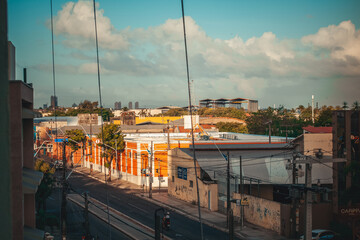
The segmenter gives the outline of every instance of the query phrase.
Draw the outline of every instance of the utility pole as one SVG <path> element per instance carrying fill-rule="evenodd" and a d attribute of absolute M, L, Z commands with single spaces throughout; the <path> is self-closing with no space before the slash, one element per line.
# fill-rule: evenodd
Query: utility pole
<path fill-rule="evenodd" d="M 90 239 L 90 233 L 89 224 L 88 209 L 88 205 L 89 203 L 88 198 L 88 194 L 86 191 L 84 194 L 85 199 L 85 203 L 84 216 L 85 221 L 84 225 L 85 229 L 85 238 L 86 240 Z"/>
<path fill-rule="evenodd" d="M 66 240 L 66 220 L 67 216 L 66 209 L 67 204 L 66 201 L 66 193 L 67 189 L 66 174 L 66 143 L 64 138 L 63 141 L 63 167 L 62 186 L 62 197 L 61 216 L 61 231 L 62 239 L 65 240 Z"/>
<path fill-rule="evenodd" d="M 167 149 L 169 152 L 170 148 L 170 138 L 169 134 L 170 128 L 169 123 L 169 119 L 167 119 L 167 125 L 168 123 L 167 130 L 167 139 L 168 149 Z"/>
<path fill-rule="evenodd" d="M 269 121 L 269 144 L 271 144 L 271 125 L 272 121 Z"/>
<path fill-rule="evenodd" d="M 312 121 L 313 125 L 315 121 L 314 118 L 314 95 L 312 95 Z"/>
<path fill-rule="evenodd" d="M 157 159 L 158 161 L 158 174 L 159 188 L 159 193 L 160 195 L 161 183 L 161 173 L 160 175 L 161 171 L 161 166 L 160 165 L 161 159 Z"/>
<path fill-rule="evenodd" d="M 150 152 L 150 165 L 149 169 L 150 173 L 149 182 L 149 198 L 152 198 L 152 184 L 153 178 L 152 167 L 153 151 L 153 141 L 151 141 Z"/>
<path fill-rule="evenodd" d="M 238 157 L 240 158 L 240 186 L 241 198 L 240 202 L 241 212 L 241 217 L 240 215 L 241 221 L 241 226 L 243 229 L 244 223 L 244 209 L 242 204 L 241 203 L 242 199 L 243 201 L 244 185 L 242 173 L 242 156 Z"/>
<path fill-rule="evenodd" d="M 233 212 L 231 209 L 229 212 L 229 240 L 233 240 L 234 238 L 234 225 L 233 216 Z"/>
<path fill-rule="evenodd" d="M 117 152 L 118 154 L 117 143 L 117 139 L 115 139 L 115 150 L 116 162 L 115 160 L 116 164 L 116 167 L 115 168 L 118 173 L 118 177 L 119 177 L 118 162 L 118 157 Z"/>
<path fill-rule="evenodd" d="M 293 192 L 292 199 L 291 217 L 291 231 L 292 237 L 296 238 L 297 237 L 296 228 L 296 201 L 297 203 L 295 194 L 294 196 L 294 191 L 291 191 Z M 296 157 L 294 153 L 292 161 L 292 183 L 293 185 L 296 184 L 296 162 L 295 164 Z M 292 189 L 294 190 L 294 188 Z"/>
<path fill-rule="evenodd" d="M 230 161 L 229 150 L 227 153 L 227 223 L 229 227 L 230 210 L 231 208 L 230 197 Z"/>
<path fill-rule="evenodd" d="M 310 189 L 312 185 L 312 179 L 311 172 L 312 164 L 310 163 L 306 163 L 305 183 L 306 187 L 305 194 L 305 232 L 304 237 L 305 235 L 305 240 L 309 240 L 312 239 L 312 191 L 310 191 Z"/>

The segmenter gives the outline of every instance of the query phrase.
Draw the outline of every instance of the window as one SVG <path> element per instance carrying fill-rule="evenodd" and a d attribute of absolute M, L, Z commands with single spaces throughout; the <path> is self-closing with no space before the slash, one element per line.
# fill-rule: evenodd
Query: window
<path fill-rule="evenodd" d="M 131 158 L 131 152 L 129 152 L 129 158 Z"/>
<path fill-rule="evenodd" d="M 137 159 L 137 153 L 134 153 L 134 158 Z"/>
<path fill-rule="evenodd" d="M 193 188 L 193 182 L 194 181 L 190 180 L 190 187 Z"/>
<path fill-rule="evenodd" d="M 172 182 L 174 182 L 174 176 L 172 176 Z"/>

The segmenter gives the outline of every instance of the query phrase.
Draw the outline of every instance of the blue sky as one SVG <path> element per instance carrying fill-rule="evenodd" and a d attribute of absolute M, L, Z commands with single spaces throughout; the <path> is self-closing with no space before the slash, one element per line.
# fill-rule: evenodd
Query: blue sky
<path fill-rule="evenodd" d="M 190 74 L 195 86 L 194 90 L 196 101 L 205 98 L 231 98 L 240 97 L 258 99 L 261 107 L 284 105 L 290 107 L 309 104 L 313 93 L 319 105 L 341 105 L 344 100 L 350 103 L 360 99 L 358 92 L 360 88 L 360 32 L 359 1 L 188 1 L 184 0 L 189 51 Z M 103 105 L 111 107 L 115 101 L 121 101 L 124 105 L 131 101 L 140 101 L 140 107 L 153 107 L 167 105 L 185 106 L 187 102 L 187 88 L 184 49 L 182 36 L 181 13 L 180 1 L 97 1 Z M 68 106 L 86 99 L 98 101 L 95 49 L 92 16 L 92 2 L 53 0 L 55 37 L 56 88 L 60 106 Z M 34 84 L 36 107 L 48 102 L 53 92 L 51 63 L 50 1 L 27 1 L 13 0 L 8 2 L 9 20 L 9 39 L 16 46 L 17 79 L 22 79 L 22 67 L 28 67 L 28 80 Z"/>

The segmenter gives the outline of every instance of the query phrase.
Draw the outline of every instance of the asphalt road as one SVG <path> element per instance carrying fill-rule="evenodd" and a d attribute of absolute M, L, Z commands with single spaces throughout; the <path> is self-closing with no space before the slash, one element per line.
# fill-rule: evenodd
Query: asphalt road
<path fill-rule="evenodd" d="M 67 201 L 67 239 L 81 239 L 85 232 L 84 223 L 84 212 L 82 208 L 70 201 Z M 104 239 L 104 240 L 108 239 L 109 233 L 109 229 L 107 224 L 95 216 L 90 213 L 89 216 L 90 234 L 96 239 L 100 240 Z M 55 216 L 60 219 L 61 193 L 61 188 L 55 188 L 51 196 L 47 200 L 47 212 Z M 112 239 L 130 239 L 125 235 L 116 229 L 112 228 L 111 230 L 112 234 Z M 51 232 L 55 237 L 55 239 L 60 239 L 60 230 L 59 226 L 46 230 Z"/>
<path fill-rule="evenodd" d="M 107 192 L 109 199 L 109 206 L 154 229 L 154 214 L 156 209 L 159 209 L 159 206 L 139 197 L 134 195 L 134 191 L 130 190 L 122 189 L 107 185 L 78 173 L 73 172 L 72 176 L 69 178 L 69 182 L 72 188 L 73 188 L 78 192 L 88 191 L 91 197 L 105 203 L 107 202 Z M 201 239 L 199 222 L 195 221 L 175 212 L 170 211 L 171 221 L 171 229 L 165 232 L 165 235 L 174 239 Z M 204 239 L 212 240 L 228 239 L 228 234 L 203 224 L 204 234 Z"/>

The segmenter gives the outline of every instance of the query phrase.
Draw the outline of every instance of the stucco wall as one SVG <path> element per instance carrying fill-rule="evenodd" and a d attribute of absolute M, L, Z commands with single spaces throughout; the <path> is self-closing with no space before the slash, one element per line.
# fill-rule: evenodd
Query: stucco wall
<path fill-rule="evenodd" d="M 197 197 L 196 182 L 194 166 L 193 160 L 185 155 L 177 155 L 181 153 L 175 149 L 171 151 L 171 158 L 170 162 L 172 171 L 170 172 L 168 188 L 168 194 L 177 198 L 188 202 L 197 203 Z M 199 178 L 198 182 L 199 186 L 200 204 L 201 207 L 207 208 L 212 211 L 218 211 L 218 185 L 215 183 L 204 183 Z M 177 167 L 187 168 L 187 180 L 182 179 L 178 178 L 177 171 Z M 200 175 L 200 168 L 197 164 L 198 178 Z M 191 188 L 190 186 L 190 181 L 194 182 Z M 210 208 L 209 205 L 209 198 L 210 200 Z M 210 192 L 210 199 L 209 196 L 209 190 Z M 174 181 L 171 180 L 174 179 Z"/>
<path fill-rule="evenodd" d="M 281 203 L 276 202 L 248 195 L 243 195 L 249 200 L 249 206 L 244 206 L 244 218 L 246 221 L 261 227 L 272 230 L 280 234 L 281 234 Z M 232 207 L 234 216 L 240 217 L 240 208 L 242 207 L 236 205 L 236 203 L 231 203 Z M 233 193 L 233 199 L 240 199 L 240 193 Z"/>
<path fill-rule="evenodd" d="M 322 133 L 314 134 L 316 133 L 313 133 L 309 134 L 304 134 L 304 154 L 308 155 L 312 155 L 314 149 L 318 149 L 321 148 L 324 154 L 324 155 L 331 156 L 332 154 L 332 133 Z"/>

